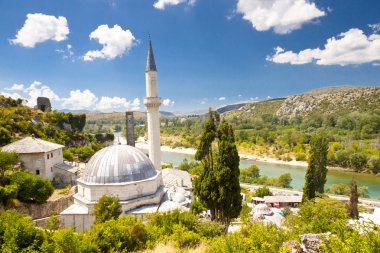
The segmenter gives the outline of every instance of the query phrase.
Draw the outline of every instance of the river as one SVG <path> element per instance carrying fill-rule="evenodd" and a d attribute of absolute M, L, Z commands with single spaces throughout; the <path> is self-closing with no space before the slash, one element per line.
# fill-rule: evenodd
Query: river
<path fill-rule="evenodd" d="M 257 165 L 260 169 L 260 174 L 265 175 L 269 177 L 277 177 L 285 173 L 290 173 L 293 180 L 292 179 L 291 185 L 294 189 L 301 190 L 304 184 L 304 179 L 306 168 L 301 166 L 285 165 L 261 162 L 256 161 L 244 160 L 240 160 L 240 168 L 246 168 L 253 164 Z M 367 186 L 369 192 L 370 198 L 375 199 L 380 197 L 380 177 L 372 176 L 374 175 L 354 173 L 358 186 Z M 337 170 L 329 170 L 327 177 L 326 189 L 330 187 L 333 184 L 341 183 L 344 184 L 350 184 L 353 172 L 349 172 Z M 175 166 L 179 165 L 186 157 L 189 161 L 194 160 L 193 155 L 184 154 L 172 152 L 168 152 L 162 151 L 162 161 L 166 163 L 171 163 Z M 145 149 L 144 152 L 148 152 Z"/>

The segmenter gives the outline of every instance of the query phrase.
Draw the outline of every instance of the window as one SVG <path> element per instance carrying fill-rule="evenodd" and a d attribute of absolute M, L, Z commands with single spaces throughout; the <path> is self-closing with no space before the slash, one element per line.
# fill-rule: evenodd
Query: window
<path fill-rule="evenodd" d="M 36 175 L 40 175 L 40 170 L 36 170 Z"/>
<path fill-rule="evenodd" d="M 49 159 L 49 154 L 47 154 L 47 159 Z"/>
<path fill-rule="evenodd" d="M 53 158 L 53 153 L 51 153 L 51 158 Z"/>

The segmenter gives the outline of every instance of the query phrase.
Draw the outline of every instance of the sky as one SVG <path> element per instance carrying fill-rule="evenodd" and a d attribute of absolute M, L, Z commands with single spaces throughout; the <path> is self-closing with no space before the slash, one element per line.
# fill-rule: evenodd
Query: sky
<path fill-rule="evenodd" d="M 158 73 L 158 90 L 163 102 L 162 111 L 187 112 L 242 101 L 283 97 L 321 87 L 343 85 L 380 86 L 380 0 L 358 1 L 354 0 L 127 0 L 1 0 L 0 5 L 0 95 L 26 99 L 28 106 L 35 106 L 37 96 L 45 96 L 50 98 L 55 109 L 107 111 L 144 110 L 143 101 L 145 94 L 145 70 L 149 33 L 151 35 Z"/>

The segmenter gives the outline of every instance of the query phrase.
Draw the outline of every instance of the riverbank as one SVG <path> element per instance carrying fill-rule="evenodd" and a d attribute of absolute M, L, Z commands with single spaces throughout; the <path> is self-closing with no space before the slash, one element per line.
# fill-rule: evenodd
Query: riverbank
<path fill-rule="evenodd" d="M 257 155 L 245 154 L 239 153 L 239 155 L 242 160 L 246 160 L 262 162 L 269 163 L 285 165 L 294 166 L 298 166 L 307 167 L 307 162 L 303 161 L 296 161 L 294 160 L 290 161 L 286 161 L 278 160 L 273 158 L 256 156 Z M 195 155 L 196 151 L 195 149 L 191 148 L 185 148 L 177 147 L 179 148 L 174 148 L 167 146 L 161 146 L 161 151 L 171 152 L 185 154 L 191 155 Z M 147 143 L 145 142 L 137 142 L 136 145 L 137 148 L 145 149 L 149 148 Z"/>

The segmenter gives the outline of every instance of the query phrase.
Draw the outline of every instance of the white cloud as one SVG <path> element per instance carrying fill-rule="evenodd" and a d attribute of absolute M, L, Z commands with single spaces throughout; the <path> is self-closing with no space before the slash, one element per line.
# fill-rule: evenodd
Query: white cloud
<path fill-rule="evenodd" d="M 242 14 L 244 19 L 250 22 L 256 31 L 265 31 L 273 29 L 275 33 L 282 34 L 286 34 L 300 28 L 303 24 L 311 22 L 318 18 L 327 15 L 324 11 L 320 9 L 310 0 L 238 0 L 236 10 L 237 12 Z"/>
<path fill-rule="evenodd" d="M 66 60 L 71 60 L 73 63 L 75 60 L 73 49 L 73 46 L 71 44 L 67 44 L 65 49 L 56 49 L 55 51 L 58 53 L 62 54 L 62 58 Z"/>
<path fill-rule="evenodd" d="M 201 101 L 201 103 L 203 106 L 206 102 L 205 101 Z"/>
<path fill-rule="evenodd" d="M 20 91 L 24 90 L 24 85 L 22 84 L 14 84 L 9 88 L 5 88 L 5 90 L 12 91 Z"/>
<path fill-rule="evenodd" d="M 218 100 L 221 101 L 222 101 L 226 100 L 226 97 L 219 97 Z"/>
<path fill-rule="evenodd" d="M 183 3 L 187 3 L 189 5 L 194 5 L 196 1 L 197 0 L 157 0 L 159 1 L 155 2 L 153 6 L 157 9 L 163 10 L 167 7 L 166 6 L 174 5 L 178 5 Z"/>
<path fill-rule="evenodd" d="M 340 34 L 336 37 L 329 38 L 323 48 L 307 49 L 303 50 L 298 53 L 291 51 L 286 51 L 282 48 L 278 47 L 275 50 L 275 54 L 267 57 L 267 60 L 277 63 L 289 63 L 293 65 L 315 62 L 319 65 L 339 65 L 344 66 L 354 64 L 372 63 L 376 64 L 380 62 L 380 35 L 376 33 L 366 36 L 362 30 L 354 28 Z"/>
<path fill-rule="evenodd" d="M 373 31 L 373 33 L 378 33 L 380 30 L 380 23 L 376 23 L 378 24 L 368 24 L 368 25 Z"/>
<path fill-rule="evenodd" d="M 37 44 L 48 40 L 61 41 L 66 40 L 69 33 L 69 29 L 66 17 L 60 16 L 58 17 L 47 15 L 40 13 L 36 13 L 34 14 L 27 14 L 27 18 L 23 26 L 17 33 L 15 39 L 10 40 L 10 43 L 18 45 L 25 47 L 32 48 Z"/>
<path fill-rule="evenodd" d="M 136 97 L 133 101 L 129 101 L 125 98 L 117 97 L 101 97 L 100 101 L 97 103 L 96 108 L 101 111 L 124 111 L 129 109 L 132 110 L 139 110 L 140 108 L 140 100 Z"/>
<path fill-rule="evenodd" d="M 62 101 L 62 106 L 65 108 L 76 110 L 85 109 L 93 109 L 96 105 L 97 100 L 98 102 L 98 98 L 89 90 L 87 89 L 82 92 L 81 90 L 74 90 L 70 91 L 70 96 L 67 98 L 63 98 Z"/>
<path fill-rule="evenodd" d="M 24 87 L 24 85 L 22 84 L 13 84 L 10 88 L 6 88 L 3 90 L 14 91 L 18 91 L 16 92 L 11 93 L 5 92 L 1 92 L 2 95 L 16 99 L 20 98 L 23 99 L 27 100 L 26 106 L 32 107 L 36 105 L 37 103 L 37 98 L 40 97 L 45 97 L 49 98 L 52 102 L 56 102 L 61 101 L 59 97 L 49 86 L 45 85 L 38 81 L 34 81 L 29 87 Z"/>
<path fill-rule="evenodd" d="M 272 99 L 272 97 L 270 96 L 265 97 L 268 99 Z"/>
<path fill-rule="evenodd" d="M 101 58 L 110 60 L 123 55 L 129 51 L 133 46 L 135 41 L 135 37 L 133 35 L 130 30 L 123 30 L 119 25 L 115 25 L 111 28 L 106 25 L 100 25 L 97 29 L 92 32 L 89 37 L 95 40 L 104 47 L 100 50 L 95 50 L 89 51 L 84 55 L 83 59 L 86 61 L 92 61 L 97 58 Z"/>
<path fill-rule="evenodd" d="M 168 98 L 166 99 L 164 99 L 162 103 L 164 107 L 165 106 L 174 106 L 175 103 L 176 102 Z"/>

